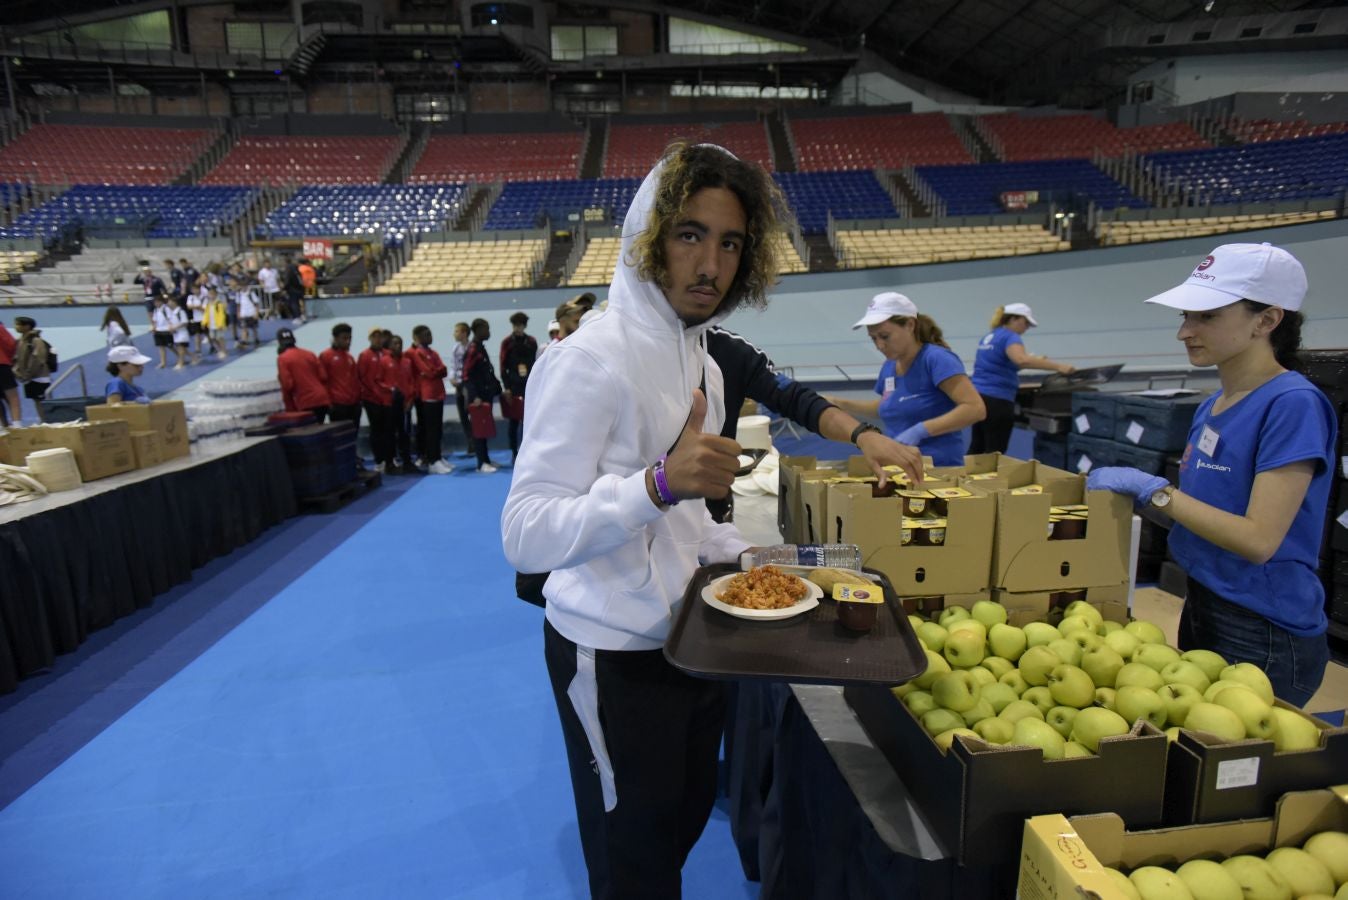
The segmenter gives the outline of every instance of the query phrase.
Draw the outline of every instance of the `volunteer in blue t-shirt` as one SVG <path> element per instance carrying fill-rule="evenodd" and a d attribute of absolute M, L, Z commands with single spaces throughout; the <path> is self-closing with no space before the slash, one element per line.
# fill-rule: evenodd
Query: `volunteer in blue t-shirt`
<path fill-rule="evenodd" d="M 150 403 L 149 398 L 144 389 L 134 384 L 134 379 L 142 373 L 144 365 L 151 361 L 149 357 L 144 355 L 132 344 L 116 345 L 109 349 L 107 371 L 113 376 L 106 386 L 104 393 L 107 404 L 114 405 L 121 403 Z"/>
<path fill-rule="evenodd" d="M 1089 486 L 1127 493 L 1171 516 L 1170 552 L 1189 575 L 1188 589 L 1179 629 L 1180 648 L 1209 648 L 1232 662 L 1252 662 L 1267 672 L 1278 698 L 1303 706 L 1320 686 L 1328 659 L 1323 586 L 1316 575 L 1337 442 L 1337 417 L 1326 396 L 1296 370 L 1307 278 L 1301 264 L 1288 252 L 1266 244 L 1223 244 L 1201 261 L 1185 283 L 1147 301 L 1182 310 L 1179 335 L 1194 366 L 1216 366 L 1222 388 L 1196 410 L 1181 464 L 1178 489 L 1159 477 L 1128 468 L 1103 468 L 1090 472 Z"/>
<path fill-rule="evenodd" d="M 886 434 L 900 443 L 917 446 L 922 454 L 931 456 L 936 465 L 962 465 L 965 444 L 963 430 L 984 417 L 985 407 L 965 372 L 964 365 L 943 340 L 941 330 L 929 316 L 920 313 L 914 303 L 901 293 L 887 292 L 875 296 L 853 330 L 865 327 L 878 350 L 886 357 L 875 386 L 878 401 L 859 401 L 829 396 L 829 401 L 854 415 L 881 419 Z"/>
<path fill-rule="evenodd" d="M 1006 452 L 1014 423 L 1016 394 L 1019 388 L 1019 370 L 1023 368 L 1047 370 L 1065 374 L 1075 371 L 1072 366 L 1028 353 L 1021 338 L 1030 327 L 1038 325 L 1029 306 L 1023 303 L 1012 303 L 996 309 L 990 324 L 992 330 L 979 341 L 971 379 L 987 410 L 986 419 L 973 425 L 970 453 Z"/>

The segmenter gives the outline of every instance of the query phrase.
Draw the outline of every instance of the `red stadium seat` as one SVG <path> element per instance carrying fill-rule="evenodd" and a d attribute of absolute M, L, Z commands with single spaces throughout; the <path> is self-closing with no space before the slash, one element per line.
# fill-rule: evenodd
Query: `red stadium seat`
<path fill-rule="evenodd" d="M 432 136 L 409 178 L 410 182 L 435 183 L 566 180 L 578 178 L 583 138 L 583 132 L 565 133 L 440 135 Z"/>
<path fill-rule="evenodd" d="M 403 138 L 395 135 L 357 137 L 275 136 L 251 136 L 240 139 L 223 160 L 202 179 L 202 184 L 262 184 L 279 185 L 293 183 L 325 185 L 338 184 L 371 184 L 381 182 L 387 175 L 402 148 Z"/>
<path fill-rule="evenodd" d="M 743 159 L 758 163 L 770 172 L 775 170 L 765 125 L 761 121 L 712 124 L 689 123 L 638 125 L 613 125 L 610 129 L 606 158 L 603 173 L 605 177 L 645 177 L 668 144 L 677 139 L 718 144 Z"/>
<path fill-rule="evenodd" d="M 14 180 L 45 184 L 101 183 L 117 184 L 168 184 L 184 173 L 214 139 L 215 133 L 206 129 L 172 129 L 38 124 L 0 150 L 0 181 Z"/>
<path fill-rule="evenodd" d="M 799 171 L 869 170 L 879 167 L 899 169 L 911 165 L 971 164 L 974 160 L 943 113 L 923 113 L 910 115 L 888 115 L 793 119 L 789 123 L 796 150 Z"/>

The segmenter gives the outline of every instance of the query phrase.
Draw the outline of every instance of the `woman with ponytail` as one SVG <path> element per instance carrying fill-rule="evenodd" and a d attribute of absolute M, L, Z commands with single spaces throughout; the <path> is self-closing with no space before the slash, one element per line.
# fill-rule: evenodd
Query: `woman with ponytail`
<path fill-rule="evenodd" d="M 1028 329 L 1037 325 L 1030 307 L 1023 303 L 1012 303 L 996 309 L 990 324 L 991 330 L 979 343 L 975 358 L 972 381 L 987 410 L 987 418 L 973 426 L 970 453 L 1006 452 L 1014 423 L 1016 395 L 1019 389 L 1019 370 L 1023 368 L 1047 370 L 1067 374 L 1075 370 L 1070 365 L 1027 353 L 1022 338 Z"/>
<path fill-rule="evenodd" d="M 1128 494 L 1173 519 L 1168 543 L 1172 554 L 1188 575 L 1188 590 L 1179 627 L 1180 649 L 1208 648 L 1232 663 L 1252 662 L 1266 672 L 1278 697 L 1301 707 L 1319 688 L 1328 658 L 1323 587 L 1316 574 L 1337 445 L 1337 417 L 1327 397 L 1296 370 L 1307 278 L 1301 264 L 1288 252 L 1266 244 L 1225 244 L 1201 261 L 1185 283 L 1147 301 L 1181 310 L 1179 335 L 1194 366 L 1216 366 L 1221 386 L 1195 413 L 1176 488 L 1164 479 L 1126 467 L 1092 470 L 1088 486 Z"/>
<path fill-rule="evenodd" d="M 875 346 L 886 357 L 875 386 L 876 401 L 858 401 L 835 397 L 825 398 L 852 415 L 882 419 L 885 433 L 897 442 L 918 447 L 922 454 L 931 456 L 936 466 L 962 465 L 965 444 L 963 430 L 984 418 L 985 406 L 964 370 L 963 362 L 948 348 L 940 329 L 929 316 L 921 314 L 914 303 L 901 293 L 887 292 L 873 297 L 863 318 L 853 325 L 853 330 L 865 327 Z M 863 429 L 874 427 L 863 425 L 851 436 L 854 444 Z"/>

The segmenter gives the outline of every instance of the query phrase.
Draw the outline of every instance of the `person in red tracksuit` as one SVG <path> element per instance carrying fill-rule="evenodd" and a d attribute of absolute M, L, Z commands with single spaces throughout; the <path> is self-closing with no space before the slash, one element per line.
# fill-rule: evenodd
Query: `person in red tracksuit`
<path fill-rule="evenodd" d="M 454 467 L 442 459 L 443 431 L 443 416 L 446 393 L 444 381 L 448 374 L 447 367 L 438 353 L 432 348 L 433 334 L 427 325 L 417 325 L 413 330 L 413 343 L 407 355 L 411 358 L 416 375 L 416 399 L 418 448 L 421 466 L 431 474 L 450 474 Z"/>
<path fill-rule="evenodd" d="M 278 353 L 277 367 L 284 405 L 287 411 L 307 411 L 313 414 L 319 423 L 323 423 L 326 419 L 331 403 L 326 384 L 327 375 L 317 356 L 310 351 L 298 347 L 292 329 L 283 328 L 277 331 Z"/>
<path fill-rule="evenodd" d="M 352 334 L 351 325 L 340 322 L 332 328 L 332 346 L 319 354 L 319 360 L 326 372 L 328 392 L 331 402 L 330 418 L 331 422 L 350 421 L 359 432 L 361 413 L 361 386 L 357 371 L 357 361 L 349 352 Z"/>
<path fill-rule="evenodd" d="M 361 352 L 357 360 L 357 375 L 360 385 L 360 396 L 369 423 L 371 452 L 375 462 L 376 470 L 382 472 L 389 468 L 393 457 L 393 438 L 392 393 L 384 384 L 382 359 L 391 333 L 377 327 L 369 332 L 369 347 Z"/>
<path fill-rule="evenodd" d="M 415 474 L 419 472 L 412 460 L 410 434 L 411 426 L 411 410 L 415 399 L 416 377 L 411 358 L 403 353 L 403 342 L 400 335 L 391 335 L 387 352 L 380 358 L 384 384 L 391 393 L 390 416 L 393 422 L 392 429 L 394 444 L 401 465 L 400 469 L 390 460 L 387 468 L 389 472 L 400 471 L 404 474 Z"/>

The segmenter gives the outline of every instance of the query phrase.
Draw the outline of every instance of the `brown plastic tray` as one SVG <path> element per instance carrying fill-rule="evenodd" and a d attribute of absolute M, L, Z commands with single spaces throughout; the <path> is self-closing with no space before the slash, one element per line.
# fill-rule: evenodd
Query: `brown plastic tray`
<path fill-rule="evenodd" d="M 808 684 L 847 684 L 898 685 L 920 675 L 926 669 L 926 655 L 888 580 L 880 573 L 866 569 L 866 574 L 882 585 L 885 599 L 875 626 L 864 635 L 844 629 L 837 621 L 837 603 L 826 596 L 814 610 L 789 619 L 773 621 L 753 621 L 737 618 L 709 606 L 700 595 L 705 584 L 719 576 L 740 571 L 738 565 L 727 563 L 698 568 L 689 584 L 663 651 L 669 663 L 693 676 L 717 679 L 751 679 Z"/>

